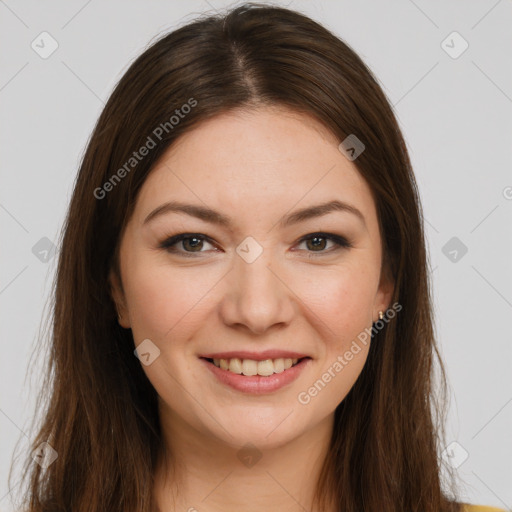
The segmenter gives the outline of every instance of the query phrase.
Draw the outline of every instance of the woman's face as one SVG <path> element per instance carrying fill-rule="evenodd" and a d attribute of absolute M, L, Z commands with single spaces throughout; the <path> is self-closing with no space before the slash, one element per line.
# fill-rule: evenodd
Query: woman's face
<path fill-rule="evenodd" d="M 171 147 L 146 179 L 121 242 L 120 265 L 124 294 L 112 276 L 113 290 L 123 327 L 131 328 L 136 346 L 140 345 L 142 367 L 159 395 L 161 418 L 172 429 L 187 429 L 238 447 L 250 442 L 261 448 L 279 445 L 294 439 L 328 419 L 353 386 L 366 361 L 370 337 L 363 334 L 390 303 L 391 285 L 381 279 L 381 242 L 376 211 L 370 190 L 353 163 L 340 152 L 337 140 L 312 118 L 281 109 L 261 108 L 253 111 L 224 114 L 200 124 Z M 296 213 L 335 201 L 352 208 L 320 208 L 298 215 Z M 185 233 L 190 238 L 164 243 L 171 237 Z M 183 208 L 160 209 L 167 202 Z M 282 370 L 290 364 L 299 359 L 297 366 Z"/>

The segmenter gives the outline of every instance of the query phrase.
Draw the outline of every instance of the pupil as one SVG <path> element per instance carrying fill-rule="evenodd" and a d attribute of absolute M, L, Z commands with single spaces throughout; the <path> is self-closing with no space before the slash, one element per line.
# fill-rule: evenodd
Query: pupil
<path fill-rule="evenodd" d="M 318 241 L 323 241 L 325 244 L 325 238 L 319 237 L 315 237 L 309 240 L 312 242 L 313 247 L 319 248 L 323 248 L 322 246 L 322 242 L 318 243 Z"/>
<path fill-rule="evenodd" d="M 195 237 L 193 237 L 184 240 L 185 244 L 189 244 L 192 248 L 197 248 L 198 246 L 198 245 L 203 241 Z M 195 241 L 197 243 L 191 243 L 191 241 Z"/>

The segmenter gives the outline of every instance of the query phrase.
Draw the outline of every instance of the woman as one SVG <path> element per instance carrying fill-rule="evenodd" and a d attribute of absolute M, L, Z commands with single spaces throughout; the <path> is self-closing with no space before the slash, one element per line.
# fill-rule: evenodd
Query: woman
<path fill-rule="evenodd" d="M 29 511 L 281 511 L 478 511 L 457 501 L 452 474 L 449 498 L 442 489 L 439 451 L 443 449 L 443 400 L 434 395 L 433 370 L 438 353 L 433 333 L 431 301 L 420 201 L 406 147 L 389 103 L 370 71 L 349 46 L 304 15 L 278 7 L 245 5 L 222 16 L 201 18 L 159 39 L 134 62 L 117 85 L 97 123 L 81 165 L 64 230 L 56 281 L 53 332 L 48 374 L 49 403 L 31 456 L 25 509 Z"/>

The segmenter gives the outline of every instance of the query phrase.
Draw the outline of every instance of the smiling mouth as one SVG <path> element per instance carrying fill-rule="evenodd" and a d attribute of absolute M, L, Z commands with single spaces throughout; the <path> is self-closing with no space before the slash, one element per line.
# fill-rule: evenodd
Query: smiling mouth
<path fill-rule="evenodd" d="M 284 372 L 300 363 L 302 360 L 311 359 L 309 356 L 297 359 L 285 358 L 270 359 L 259 361 L 248 359 L 230 358 L 232 359 L 222 359 L 202 358 L 219 368 L 228 372 L 248 376 L 260 376 L 267 377 Z"/>

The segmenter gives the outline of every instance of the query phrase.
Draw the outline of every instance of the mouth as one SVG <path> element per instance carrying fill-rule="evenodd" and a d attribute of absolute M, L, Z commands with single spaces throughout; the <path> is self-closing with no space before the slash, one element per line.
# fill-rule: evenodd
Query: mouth
<path fill-rule="evenodd" d="M 285 372 L 298 365 L 306 359 L 312 359 L 308 356 L 296 358 L 279 358 L 259 360 L 246 358 L 216 358 L 200 357 L 204 360 L 222 370 L 232 373 L 245 376 L 251 376 L 270 377 L 275 374 L 279 374 Z"/>
<path fill-rule="evenodd" d="M 312 358 L 308 356 L 298 358 L 252 359 L 199 357 L 205 367 L 219 383 L 232 389 L 246 394 L 261 395 L 276 392 L 291 385 L 313 362 Z"/>

